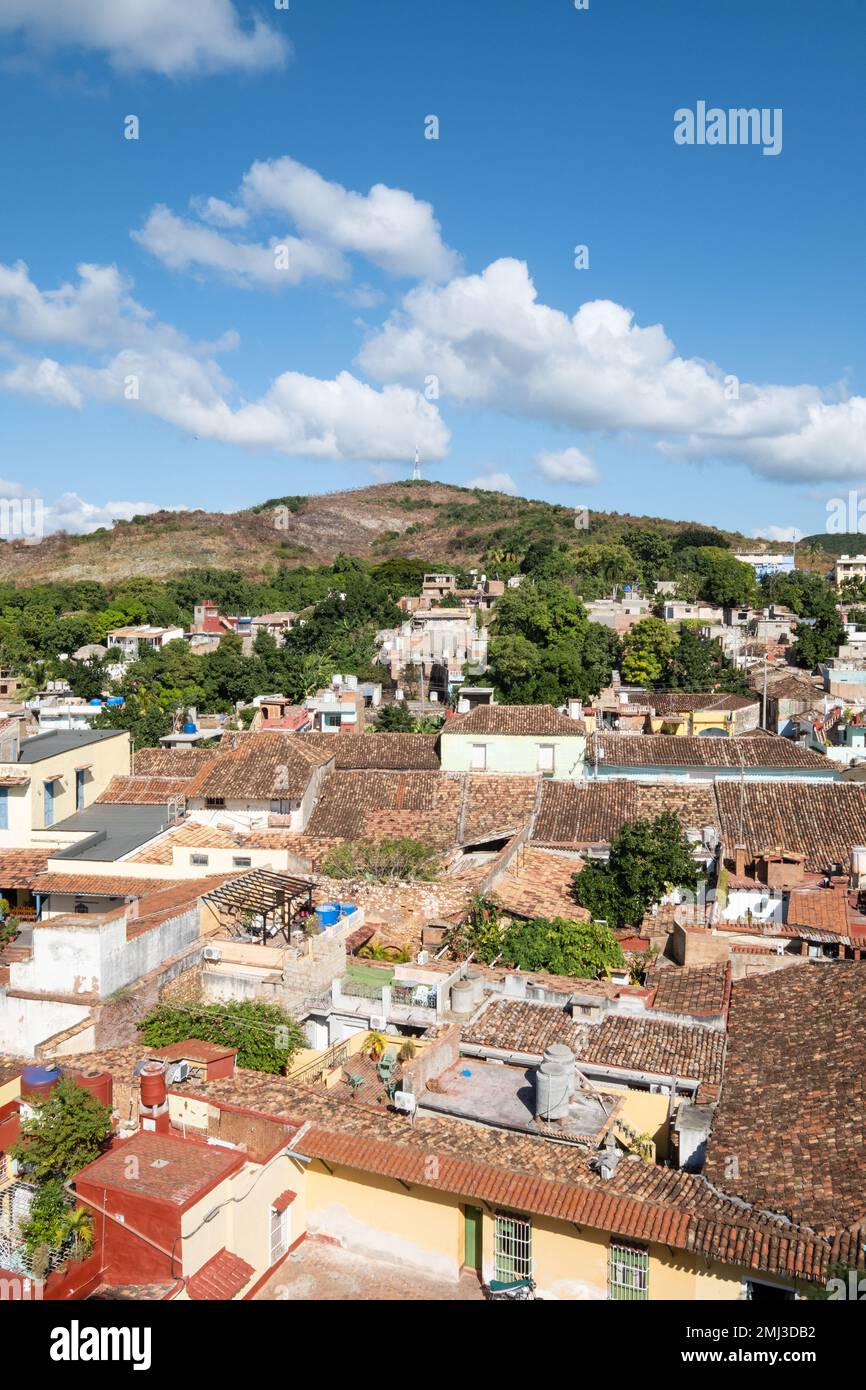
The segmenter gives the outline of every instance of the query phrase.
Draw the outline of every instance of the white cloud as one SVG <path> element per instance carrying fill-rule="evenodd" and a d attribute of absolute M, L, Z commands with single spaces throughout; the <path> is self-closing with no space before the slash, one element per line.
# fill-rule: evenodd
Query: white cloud
<path fill-rule="evenodd" d="M 234 206 L 225 201 L 215 197 L 193 198 L 189 201 L 191 207 L 203 221 L 216 226 L 228 228 L 243 226 L 248 220 L 248 214 L 246 209 Z"/>
<path fill-rule="evenodd" d="M 709 361 L 679 357 L 661 326 L 640 327 L 631 311 L 610 301 L 586 302 L 572 317 L 540 303 L 525 263 L 505 258 L 492 264 L 482 274 L 459 277 L 440 287 L 421 286 L 408 293 L 401 308 L 364 345 L 359 361 L 367 374 L 380 381 L 422 381 L 432 374 L 438 378 L 442 395 L 463 404 L 525 415 L 582 430 L 636 430 L 662 436 L 660 447 L 673 456 L 742 460 L 758 473 L 782 479 L 861 476 L 866 470 L 866 398 L 832 401 L 816 385 L 768 386 L 740 383 Z"/>
<path fill-rule="evenodd" d="M 770 524 L 760 528 L 753 529 L 751 533 L 752 537 L 758 539 L 765 539 L 780 542 L 790 542 L 799 541 L 804 534 L 797 526 L 781 527 L 777 525 Z"/>
<path fill-rule="evenodd" d="M 510 495 L 518 495 L 518 488 L 511 475 L 506 472 L 491 472 L 491 473 L 479 476 L 471 480 L 465 485 L 469 488 L 476 488 L 488 491 L 501 492 Z"/>
<path fill-rule="evenodd" d="M 267 245 L 237 242 L 210 227 L 178 217 L 167 208 L 158 205 L 151 212 L 143 228 L 132 237 L 167 266 L 174 270 L 201 269 L 212 270 L 242 286 L 260 285 L 275 289 L 293 287 L 314 276 L 341 281 L 349 275 L 349 268 L 338 252 L 291 236 L 274 237 Z"/>
<path fill-rule="evenodd" d="M 350 191 L 289 157 L 255 162 L 243 177 L 240 194 L 243 204 L 251 213 L 286 214 L 307 237 L 345 252 L 356 252 L 393 275 L 441 280 L 457 272 L 460 257 L 443 243 L 440 228 L 431 205 L 403 190 L 376 183 L 367 194 Z"/>
<path fill-rule="evenodd" d="M 569 482 L 583 485 L 597 482 L 599 475 L 595 464 L 579 449 L 573 447 L 557 452 L 541 451 L 535 455 L 535 466 L 542 475 L 551 480 Z"/>
<path fill-rule="evenodd" d="M 18 393 L 35 396 L 47 402 L 79 409 L 83 403 L 83 397 L 62 367 L 52 358 L 35 359 L 31 358 L 21 358 L 15 367 L 6 372 L 0 372 L 0 387 Z"/>
<path fill-rule="evenodd" d="M 439 459 L 447 452 L 450 435 L 436 408 L 417 391 L 394 383 L 377 390 L 346 371 L 327 381 L 291 371 L 278 375 L 256 399 L 243 399 L 214 358 L 237 344 L 231 332 L 215 343 L 196 343 L 157 319 L 133 299 L 128 285 L 113 267 L 81 266 L 79 284 L 64 284 L 59 290 L 43 291 L 31 281 L 25 265 L 10 267 L 0 266 L 0 329 L 29 344 L 43 339 L 65 347 L 67 360 L 37 359 L 6 345 L 2 351 L 13 363 L 0 377 L 0 387 L 28 394 L 41 394 L 63 404 L 80 406 L 91 400 L 144 411 L 197 436 L 248 448 L 258 447 L 325 460 L 407 461 L 418 446 L 426 458 Z"/>
<path fill-rule="evenodd" d="M 250 25 L 243 24 L 232 0 L 72 0 L 0 0 L 0 32 L 19 36 L 38 50 L 72 47 L 96 50 L 104 54 L 116 69 L 124 71 L 146 70 L 173 77 L 233 70 L 257 71 L 282 67 L 292 51 L 285 36 L 256 17 Z"/>
<path fill-rule="evenodd" d="M 289 157 L 254 163 L 244 176 L 234 203 L 215 197 L 190 199 L 190 208 L 199 221 L 179 217 L 163 205 L 154 207 L 134 239 L 171 269 L 208 268 L 243 283 L 278 288 L 299 283 L 313 275 L 340 281 L 350 276 L 345 254 L 355 253 L 392 275 L 441 281 L 457 271 L 460 258 L 444 244 L 431 206 L 405 191 L 377 184 L 366 195 L 348 190 Z M 302 235 L 271 237 L 266 244 L 239 241 L 231 234 L 253 222 L 274 218 L 289 221 Z M 379 299 L 376 291 L 365 285 L 358 290 L 358 304 L 368 308 Z M 274 266 L 274 247 L 289 246 L 289 271 Z"/>
<path fill-rule="evenodd" d="M 67 492 L 45 507 L 45 532 L 62 530 L 78 534 L 90 533 L 101 527 L 110 528 L 116 520 L 130 521 L 134 515 L 148 515 L 164 508 L 150 502 L 108 501 L 103 504 L 88 503 L 75 492 Z M 170 508 L 169 510 L 183 510 L 180 508 Z"/>

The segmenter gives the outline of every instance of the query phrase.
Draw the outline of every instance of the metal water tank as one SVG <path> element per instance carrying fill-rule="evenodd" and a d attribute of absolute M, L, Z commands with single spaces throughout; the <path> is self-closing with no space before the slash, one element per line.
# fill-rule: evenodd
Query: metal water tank
<path fill-rule="evenodd" d="M 451 1012 L 462 1015 L 469 1015 L 475 1010 L 474 990 L 471 981 L 460 979 L 453 984 L 451 990 Z"/>
<path fill-rule="evenodd" d="M 553 1121 L 563 1119 L 567 1116 L 569 1107 L 569 1076 L 562 1064 L 555 1061 L 544 1061 L 537 1069 L 535 1075 L 536 1098 L 535 1105 L 536 1117 L 546 1121 Z"/>

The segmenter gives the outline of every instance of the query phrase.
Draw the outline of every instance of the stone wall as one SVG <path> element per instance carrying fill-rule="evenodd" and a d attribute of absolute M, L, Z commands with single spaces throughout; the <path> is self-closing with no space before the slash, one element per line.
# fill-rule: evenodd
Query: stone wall
<path fill-rule="evenodd" d="M 316 881 L 315 902 L 334 900 L 354 903 L 365 909 L 365 923 L 376 930 L 376 940 L 389 945 L 401 946 L 408 942 L 418 946 L 421 929 L 428 920 L 454 917 L 465 909 L 471 895 L 472 888 L 458 881 L 370 883 L 320 878 Z"/>

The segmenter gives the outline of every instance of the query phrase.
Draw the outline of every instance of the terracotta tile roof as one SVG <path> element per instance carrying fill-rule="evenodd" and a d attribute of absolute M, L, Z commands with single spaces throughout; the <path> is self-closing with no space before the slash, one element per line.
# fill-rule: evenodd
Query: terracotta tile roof
<path fill-rule="evenodd" d="M 56 894 L 107 897 L 131 897 L 138 898 L 173 885 L 171 881 L 139 878 L 130 876 L 63 873 L 47 872 L 34 879 L 32 891 L 44 895 L 50 893 Z"/>
<path fill-rule="evenodd" d="M 578 782 L 549 781 L 544 784 L 541 805 L 531 839 L 539 845 L 572 846 L 609 843 L 626 822 L 642 818 L 655 818 L 665 810 L 677 814 L 684 829 L 698 829 L 707 826 L 719 827 L 719 819 L 713 787 L 707 783 L 644 783 L 624 779 L 603 778 Z"/>
<path fill-rule="evenodd" d="M 311 1121 L 297 1146 L 300 1153 L 364 1171 L 522 1211 L 575 1222 L 608 1233 L 638 1240 L 652 1240 L 740 1267 L 794 1277 L 821 1279 L 825 1274 L 834 1248 L 768 1214 L 739 1205 L 712 1188 L 699 1176 L 625 1159 L 607 1182 L 592 1172 L 579 1149 L 542 1138 L 473 1125 L 446 1117 L 417 1114 L 412 1125 L 393 1113 L 355 1104 L 284 1078 L 240 1071 L 234 1077 L 171 1088 L 179 1094 L 200 1095 L 217 1107 L 235 1108 L 299 1125 Z M 127 1048 L 76 1059 L 80 1065 L 95 1065 L 127 1077 L 142 1049 Z M 434 1169 L 430 1163 L 431 1153 L 439 1159 Z"/>
<path fill-rule="evenodd" d="M 207 766 L 213 763 L 216 754 L 211 750 L 195 749 L 171 749 L 161 748 L 144 748 L 134 753 L 132 770 L 133 776 L 182 778 L 188 781 L 196 776 Z"/>
<path fill-rule="evenodd" d="M 201 771 L 189 787 L 187 795 L 192 798 L 235 800 L 301 800 L 315 769 L 330 761 L 326 753 L 300 742 L 297 734 L 267 733 L 234 733 L 225 735 L 212 766 Z"/>
<path fill-rule="evenodd" d="M 51 850 L 33 849 L 19 850 L 0 850 L 0 888 L 26 888 L 30 886 L 33 879 L 43 871 L 46 863 L 51 854 Z"/>
<path fill-rule="evenodd" d="M 467 844 L 522 829 L 529 820 L 534 808 L 540 779 L 534 776 L 483 774 L 466 774 L 464 781 L 464 801 L 462 815 L 462 843 Z"/>
<path fill-rule="evenodd" d="M 795 676 L 783 676 L 768 685 L 768 698 L 812 704 L 823 692 L 822 688 L 814 683 L 803 678 Z"/>
<path fill-rule="evenodd" d="M 460 780 L 430 772 L 334 771 L 327 777 L 307 828 L 310 835 L 355 840 L 406 836 L 420 840 L 438 850 L 457 844 L 462 788 Z"/>
<path fill-rule="evenodd" d="M 96 800 L 100 803 L 141 804 L 159 804 L 167 802 L 170 798 L 185 795 L 193 779 L 181 778 L 134 776 L 112 778 L 105 790 Z"/>
<path fill-rule="evenodd" d="M 476 709 L 448 721 L 441 732 L 441 737 L 459 735 L 502 735 L 540 737 L 555 735 L 577 737 L 585 735 L 586 729 L 583 723 L 560 713 L 551 705 L 479 705 Z"/>
<path fill-rule="evenodd" d="M 605 767 L 626 766 L 706 767 L 809 771 L 833 776 L 835 769 L 825 756 L 799 746 L 787 739 L 772 737 L 743 741 L 739 738 L 662 735 L 636 735 L 603 733 L 592 735 L 587 748 L 586 758 L 588 764 L 593 761 L 597 745 Z"/>
<path fill-rule="evenodd" d="M 848 931 L 849 917 L 849 906 L 846 890 L 815 888 L 811 889 L 796 889 L 789 894 L 787 922 L 788 927 L 816 928 L 822 931 L 846 935 Z"/>
<path fill-rule="evenodd" d="M 541 1055 L 550 1044 L 564 1043 L 577 1053 L 588 1030 L 587 1025 L 576 1023 L 563 1005 L 524 1001 L 492 996 L 482 1011 L 462 1029 L 462 1041 L 480 1046 L 533 1055 Z"/>
<path fill-rule="evenodd" d="M 208 1300 L 231 1301 L 250 1281 L 256 1271 L 238 1256 L 223 1248 L 187 1280 L 186 1287 L 190 1298 L 194 1301 Z"/>
<path fill-rule="evenodd" d="M 73 1182 L 85 1182 L 138 1194 L 183 1209 L 191 1205 L 219 1182 L 243 1166 L 245 1158 L 242 1153 L 166 1135 L 140 1131 L 127 1140 L 119 1143 L 74 1175 Z"/>
<path fill-rule="evenodd" d="M 297 735 L 301 743 L 333 755 L 337 770 L 357 770 L 361 769 L 403 771 L 437 771 L 440 765 L 437 749 L 437 735 L 390 732 L 386 733 L 341 734 L 337 735 L 310 732 Z"/>
<path fill-rule="evenodd" d="M 696 1017 L 713 1017 L 724 1013 L 730 993 L 730 969 L 726 962 L 704 966 L 668 968 L 649 972 L 646 983 L 656 988 L 652 1008 L 659 1011 L 684 1014 Z"/>
<path fill-rule="evenodd" d="M 206 825 L 194 820 L 188 820 L 160 836 L 128 859 L 129 863 L 172 864 L 174 848 L 205 849 L 262 849 L 285 850 L 306 857 L 303 848 L 306 838 L 286 829 L 254 831 L 241 831 L 226 825 Z"/>
<path fill-rule="evenodd" d="M 489 891 L 506 910 L 527 917 L 559 917 L 572 921 L 590 921 L 591 915 L 588 910 L 576 904 L 572 891 L 573 875 L 581 869 L 581 863 L 575 859 L 530 847 L 520 849 L 502 874 L 491 883 Z"/>
<path fill-rule="evenodd" d="M 863 1119 L 866 1108 L 866 1073 L 862 1065 L 864 1020 L 866 1016 L 866 972 L 860 962 L 811 963 L 738 981 L 733 986 L 724 1087 L 708 1145 L 705 1173 L 709 1179 L 747 1201 L 757 1202 L 824 1233 L 840 1236 L 866 1221 L 866 1153 Z"/>
<path fill-rule="evenodd" d="M 704 1087 L 717 1088 L 722 1080 L 725 1038 L 721 1031 L 671 1023 L 652 1018 L 608 1014 L 600 1024 L 576 1023 L 561 1007 L 533 1001 L 521 1001 L 493 998 L 477 1018 L 464 1027 L 463 1036 L 466 1041 L 515 1052 L 540 1053 L 552 1042 L 563 1042 L 572 1047 L 579 1062 L 606 1068 L 643 1072 L 701 1082 Z"/>
<path fill-rule="evenodd" d="M 721 1085 L 725 1052 L 725 1034 L 720 1030 L 665 1022 L 649 1017 L 607 1016 L 600 1025 L 590 1029 L 579 1057 L 582 1062 L 618 1069 L 644 1072 L 700 1082 L 705 1098 Z"/>
<path fill-rule="evenodd" d="M 798 783 L 778 781 L 729 781 L 721 779 L 715 785 L 726 849 L 730 852 L 739 839 L 740 805 L 748 860 L 779 845 L 787 851 L 805 853 L 807 871 L 822 872 L 832 863 L 848 864 L 852 846 L 866 844 L 866 785 L 855 783 Z"/>
<path fill-rule="evenodd" d="M 667 693 L 652 693 L 649 697 L 649 702 L 659 715 L 674 712 L 720 711 L 734 712 L 748 708 L 758 703 L 757 695 L 726 694 L 717 692 L 669 692 Z"/>

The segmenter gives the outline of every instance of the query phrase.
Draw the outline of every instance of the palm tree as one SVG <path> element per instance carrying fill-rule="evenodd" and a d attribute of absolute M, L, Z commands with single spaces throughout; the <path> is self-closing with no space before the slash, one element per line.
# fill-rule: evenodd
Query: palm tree
<path fill-rule="evenodd" d="M 64 1215 L 61 1224 L 62 1237 L 64 1241 L 71 1240 L 73 1249 L 73 1258 L 80 1260 L 84 1259 L 92 1251 L 94 1235 L 92 1218 L 86 1209 L 80 1205 L 69 1209 Z"/>

